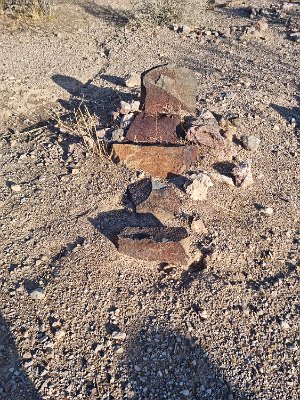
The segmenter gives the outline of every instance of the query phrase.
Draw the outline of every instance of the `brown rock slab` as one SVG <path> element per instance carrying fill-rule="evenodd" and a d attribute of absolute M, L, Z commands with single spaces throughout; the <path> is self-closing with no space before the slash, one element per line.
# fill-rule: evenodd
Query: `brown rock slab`
<path fill-rule="evenodd" d="M 198 154 L 198 150 L 196 146 L 170 146 L 166 147 L 162 146 L 141 146 L 134 144 L 125 144 L 115 143 L 112 148 L 111 159 L 116 163 L 122 162 L 129 168 L 143 171 L 149 173 L 151 176 L 159 178 L 166 178 L 174 175 L 185 173 L 197 159 Z"/>
<path fill-rule="evenodd" d="M 149 197 L 145 201 L 140 203 L 136 208 L 136 211 L 140 213 L 145 213 L 149 212 L 156 216 L 156 217 L 160 219 L 164 217 L 174 217 L 174 215 L 178 214 L 182 205 L 182 201 L 177 192 L 176 189 L 170 186 L 166 186 L 159 189 L 153 189 Z"/>
<path fill-rule="evenodd" d="M 184 246 L 181 242 L 188 237 L 188 233 L 184 228 L 154 227 L 148 227 L 144 228 L 138 227 L 127 227 L 117 237 L 114 242 L 119 252 L 137 259 L 162 263 L 167 263 L 177 265 L 184 265 L 187 263 L 188 259 Z"/>
<path fill-rule="evenodd" d="M 127 140 L 138 143 L 170 143 L 174 144 L 179 142 L 179 138 L 178 134 L 180 130 L 180 125 L 181 119 L 177 116 L 157 115 L 153 115 L 142 113 L 137 115 L 130 127 L 126 136 Z"/>
<path fill-rule="evenodd" d="M 142 87 L 141 100 L 142 108 L 146 113 L 155 114 L 166 113 L 164 114 L 183 115 L 191 115 L 195 114 L 196 108 L 196 103 L 197 87 L 198 83 L 194 72 L 186 68 L 181 67 L 177 68 L 172 66 L 158 66 L 146 71 L 142 75 Z"/>

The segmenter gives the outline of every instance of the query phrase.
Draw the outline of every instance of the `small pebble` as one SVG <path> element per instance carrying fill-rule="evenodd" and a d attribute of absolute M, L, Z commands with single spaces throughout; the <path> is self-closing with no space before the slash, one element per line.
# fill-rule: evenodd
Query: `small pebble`
<path fill-rule="evenodd" d="M 22 189 L 20 185 L 16 184 L 12 184 L 10 187 L 10 189 L 14 192 L 20 192 Z"/>
<path fill-rule="evenodd" d="M 271 207 L 267 207 L 263 209 L 262 210 L 261 212 L 269 216 L 273 215 L 274 211 L 275 210 Z"/>
<path fill-rule="evenodd" d="M 125 80 L 125 84 L 128 88 L 132 88 L 140 86 L 141 82 L 141 78 L 140 74 L 136 73 L 132 73 L 127 76 L 126 76 Z"/>
<path fill-rule="evenodd" d="M 123 354 L 124 352 L 124 348 L 122 347 L 118 347 L 116 350 L 116 354 Z"/>
<path fill-rule="evenodd" d="M 191 28 L 188 26 L 184 25 L 180 27 L 178 31 L 184 34 L 189 34 L 191 32 Z"/>
<path fill-rule="evenodd" d="M 258 148 L 260 144 L 260 139 L 252 135 L 246 136 L 245 135 L 241 137 L 241 142 L 243 146 L 246 150 L 252 151 L 256 151 Z"/>
<path fill-rule="evenodd" d="M 55 339 L 60 340 L 66 335 L 66 331 L 62 329 L 61 329 L 55 332 Z"/>
<path fill-rule="evenodd" d="M 285 321 L 283 319 L 280 323 L 281 328 L 284 330 L 286 330 L 290 329 L 290 325 Z"/>
<path fill-rule="evenodd" d="M 117 340 L 125 340 L 126 338 L 126 333 L 122 332 L 116 332 L 116 331 L 112 333 L 112 339 Z"/>
<path fill-rule="evenodd" d="M 208 318 L 208 314 L 206 310 L 202 310 L 199 314 L 199 316 L 203 319 L 207 319 Z"/>
<path fill-rule="evenodd" d="M 191 225 L 191 229 L 194 233 L 199 234 L 206 234 L 208 231 L 205 225 L 201 219 L 194 219 Z"/>
<path fill-rule="evenodd" d="M 33 299 L 35 300 L 39 300 L 44 299 L 45 295 L 45 292 L 43 288 L 36 288 L 36 289 L 31 292 L 30 292 L 29 296 Z"/>

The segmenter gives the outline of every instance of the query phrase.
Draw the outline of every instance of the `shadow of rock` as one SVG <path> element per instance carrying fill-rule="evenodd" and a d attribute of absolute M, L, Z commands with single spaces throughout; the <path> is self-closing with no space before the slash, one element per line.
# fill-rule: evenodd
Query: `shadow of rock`
<path fill-rule="evenodd" d="M 132 339 L 125 358 L 125 365 L 121 368 L 127 370 L 128 375 L 131 399 L 138 400 L 162 399 L 175 400 L 188 399 L 201 400 L 210 399 L 208 400 L 248 399 L 254 400 L 255 396 L 251 394 L 240 393 L 232 388 L 220 370 L 212 364 L 210 355 L 198 345 L 196 337 L 185 337 L 179 332 L 157 326 L 146 327 L 138 332 Z"/>
<path fill-rule="evenodd" d="M 16 349 L 11 332 L 4 318 L 0 315 L 0 392 L 0 400 L 41 400 L 41 397 L 26 374 L 22 369 L 20 357 Z"/>
<path fill-rule="evenodd" d="M 293 120 L 295 121 L 296 125 L 295 133 L 298 140 L 300 143 L 300 96 L 296 96 L 296 99 L 298 103 L 298 106 L 290 108 L 281 106 L 273 103 L 270 104 L 270 106 L 284 118 L 289 122 Z"/>
<path fill-rule="evenodd" d="M 128 211 L 124 210 L 115 210 L 107 212 L 101 213 L 94 219 L 89 219 L 93 226 L 99 230 L 100 232 L 110 240 L 111 240 L 124 229 L 128 227 L 163 227 L 162 223 L 151 213 L 139 214 L 132 213 Z"/>
<path fill-rule="evenodd" d="M 110 6 L 103 6 L 99 5 L 94 1 L 86 0 L 82 0 L 77 3 L 84 9 L 82 10 L 106 22 L 107 23 L 112 24 L 116 26 L 121 27 L 127 24 L 134 17 L 133 13 L 129 11 L 116 9 Z"/>
<path fill-rule="evenodd" d="M 213 168 L 218 172 L 223 175 L 230 177 L 232 177 L 232 171 L 235 166 L 235 164 L 230 162 L 219 162 L 214 164 L 213 163 Z"/>
<path fill-rule="evenodd" d="M 299 104 L 299 106 L 298 106 L 291 108 L 284 107 L 276 104 L 270 103 L 271 107 L 276 111 L 284 118 L 289 122 L 293 119 L 295 119 L 297 125 L 300 125 L 300 100 L 300 96 L 296 97 L 296 98 Z"/>
<path fill-rule="evenodd" d="M 108 87 L 99 87 L 89 82 L 83 83 L 76 79 L 65 75 L 56 74 L 52 76 L 53 81 L 59 86 L 68 92 L 71 96 L 69 100 L 67 101 L 59 99 L 59 103 L 65 108 L 67 112 L 72 112 L 81 105 L 86 105 L 91 113 L 95 113 L 100 120 L 102 125 L 107 125 L 110 121 L 111 115 L 111 111 L 118 109 L 121 99 L 128 102 L 136 98 L 131 94 L 118 91 Z M 118 84 L 121 82 L 121 78 L 117 78 L 120 80 L 116 83 L 116 77 L 111 77 L 115 82 L 113 83 Z M 104 79 L 109 81 L 108 76 L 104 75 Z"/>

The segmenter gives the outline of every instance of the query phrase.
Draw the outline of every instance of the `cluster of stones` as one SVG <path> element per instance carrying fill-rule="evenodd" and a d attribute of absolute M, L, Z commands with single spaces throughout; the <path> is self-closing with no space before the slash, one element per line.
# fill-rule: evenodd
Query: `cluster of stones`
<path fill-rule="evenodd" d="M 193 72 L 185 68 L 176 68 L 172 66 L 159 66 L 143 73 L 141 79 L 141 103 L 138 111 L 135 102 L 131 105 L 122 105 L 129 110 L 123 110 L 122 124 L 126 131 L 125 137 L 116 135 L 112 145 L 111 159 L 116 163 L 123 162 L 128 168 L 142 171 L 151 177 L 128 186 L 127 195 L 133 213 L 150 213 L 159 219 L 169 214 L 172 218 L 180 213 L 181 201 L 176 188 L 168 182 L 158 184 L 156 179 L 163 180 L 186 174 L 194 165 L 197 170 L 197 165 L 207 156 L 212 155 L 214 161 L 232 160 L 236 153 L 229 130 L 221 127 L 213 115 L 209 112 L 196 117 L 197 78 Z M 120 252 L 139 259 L 158 262 L 183 265 L 190 262 L 187 229 L 180 227 L 168 227 L 161 224 L 160 226 L 137 227 L 129 227 L 121 231 L 113 241 Z M 192 182 L 186 191 L 193 200 L 205 200 L 207 191 L 212 184 L 208 175 L 201 173 L 190 176 Z M 241 186 L 249 183 L 250 165 L 239 165 L 236 171 L 236 185 Z"/>

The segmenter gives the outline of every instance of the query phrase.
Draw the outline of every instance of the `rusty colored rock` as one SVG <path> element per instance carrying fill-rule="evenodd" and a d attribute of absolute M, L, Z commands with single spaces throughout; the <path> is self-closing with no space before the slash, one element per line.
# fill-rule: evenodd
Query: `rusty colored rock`
<path fill-rule="evenodd" d="M 197 80 L 194 72 L 186 68 L 169 66 L 168 65 L 155 67 L 145 72 L 142 75 L 142 87 L 141 100 L 142 108 L 146 113 L 153 114 L 158 114 L 162 113 L 176 115 L 191 115 L 195 114 L 196 108 Z"/>
<path fill-rule="evenodd" d="M 221 135 L 218 128 L 216 126 L 210 125 L 201 125 L 199 126 L 194 126 L 189 129 L 186 136 L 186 140 L 193 143 L 200 144 L 210 147 L 214 148 L 220 145 L 221 145 L 224 140 L 224 139 Z"/>
<path fill-rule="evenodd" d="M 160 219 L 163 217 L 174 217 L 174 215 L 178 214 L 182 205 L 181 199 L 178 194 L 175 188 L 170 186 L 166 186 L 160 189 L 153 189 L 149 197 L 145 201 L 140 203 L 136 208 L 136 212 L 143 213 L 149 212 L 151 213 Z"/>
<path fill-rule="evenodd" d="M 219 128 L 213 125 L 202 125 L 198 126 L 194 126 L 189 129 L 186 136 L 186 140 L 191 143 L 199 145 L 203 148 L 207 148 L 207 151 L 210 155 L 211 153 L 219 159 L 217 160 L 223 160 L 232 159 L 237 153 L 233 143 L 223 137 L 220 133 Z"/>
<path fill-rule="evenodd" d="M 151 115 L 144 113 L 142 113 L 137 115 L 130 127 L 126 136 L 127 140 L 138 143 L 169 143 L 174 144 L 179 142 L 180 124 L 181 121 L 179 116 L 155 115 Z"/>
<path fill-rule="evenodd" d="M 117 237 L 114 242 L 119 252 L 137 259 L 162 263 L 167 263 L 177 265 L 184 265 L 187 263 L 188 259 L 184 246 L 181 242 L 188 237 L 188 233 L 184 228 L 154 227 L 148 227 L 144 228 L 138 227 L 127 227 Z"/>
<path fill-rule="evenodd" d="M 182 174 L 186 172 L 197 159 L 198 154 L 198 150 L 196 146 L 170 146 L 166 147 L 162 146 L 141 146 L 134 144 L 123 144 L 115 143 L 112 148 L 111 159 L 116 163 L 122 162 L 129 168 L 143 171 L 149 173 L 151 176 L 159 178 L 165 178 L 169 177 L 173 174 Z"/>

